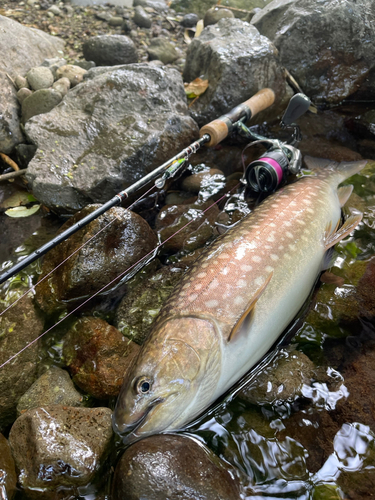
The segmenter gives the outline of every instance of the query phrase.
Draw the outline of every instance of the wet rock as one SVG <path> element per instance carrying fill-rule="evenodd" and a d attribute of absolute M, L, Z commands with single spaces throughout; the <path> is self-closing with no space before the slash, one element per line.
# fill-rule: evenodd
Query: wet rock
<path fill-rule="evenodd" d="M 310 382 L 314 375 L 314 365 L 310 359 L 303 353 L 289 348 L 280 351 L 276 359 L 264 369 L 260 373 L 252 383 L 245 387 L 239 394 L 240 397 L 253 404 L 268 404 L 272 405 L 288 401 L 292 402 L 303 394 L 303 388 L 304 384 L 310 385 Z"/>
<path fill-rule="evenodd" d="M 365 269 L 364 273 L 362 277 L 358 282 L 357 293 L 361 310 L 361 315 L 371 319 L 375 317 L 375 257 L 372 257 L 368 262 Z"/>
<path fill-rule="evenodd" d="M 0 433 L 0 495 L 3 500 L 11 500 L 14 496 L 16 492 L 16 488 L 17 478 L 14 461 L 12 456 L 10 447 L 6 438 Z"/>
<path fill-rule="evenodd" d="M 47 113 L 60 103 L 62 99 L 62 95 L 54 89 L 41 89 L 36 91 L 24 99 L 22 103 L 22 120 L 24 124 L 32 117 L 36 115 Z"/>
<path fill-rule="evenodd" d="M 194 13 L 188 13 L 187 15 L 186 13 L 180 23 L 183 27 L 188 28 L 190 28 L 195 27 L 199 19 L 198 15 Z"/>
<path fill-rule="evenodd" d="M 183 77 L 186 82 L 190 82 L 203 75 L 209 82 L 209 87 L 194 104 L 191 110 L 191 114 L 201 127 L 240 103 L 245 101 L 263 87 L 270 87 L 275 91 L 277 106 L 284 110 L 286 87 L 283 70 L 278 60 L 275 46 L 265 37 L 260 35 L 254 27 L 238 19 L 222 19 L 216 25 L 206 27 L 199 37 L 193 40 L 188 49 Z M 264 121 L 266 114 L 261 113 L 253 119 L 252 123 Z M 274 117 L 278 110 L 273 105 L 268 112 Z"/>
<path fill-rule="evenodd" d="M 85 74 L 86 74 L 86 70 L 78 66 L 68 64 L 59 67 L 56 72 L 56 78 L 57 80 L 61 78 L 67 78 L 70 82 L 71 87 L 75 86 L 82 81 Z"/>
<path fill-rule="evenodd" d="M 0 114 L 2 118 L 0 121 L 0 151 L 6 154 L 10 154 L 16 145 L 25 141 L 24 137 L 20 127 L 19 115 L 20 105 L 18 101 L 16 89 L 5 72 L 0 71 L 0 87 L 2 90 L 2 98 L 0 104 Z M 1 23 L 0 25 L 0 33 L 1 31 Z"/>
<path fill-rule="evenodd" d="M 58 488 L 70 488 L 85 485 L 90 482 L 98 471 L 109 450 L 112 435 L 111 420 L 111 410 L 107 408 L 77 408 L 55 405 L 32 409 L 20 416 L 12 426 L 9 437 L 9 441 L 17 469 L 22 472 L 19 476 L 19 483 L 29 498 L 46 498 L 45 494 L 49 492 L 48 498 L 52 498 Z"/>
<path fill-rule="evenodd" d="M 50 69 L 54 77 L 55 79 L 56 77 L 56 73 L 58 68 L 67 64 L 67 63 L 66 59 L 59 57 L 55 57 L 53 58 L 49 58 L 45 59 L 41 65 L 46 67 Z"/>
<path fill-rule="evenodd" d="M 16 157 L 16 161 L 19 166 L 25 169 L 33 157 L 36 151 L 36 147 L 32 145 L 28 144 L 18 144 L 15 149 Z"/>
<path fill-rule="evenodd" d="M 20 104 L 28 97 L 31 95 L 32 95 L 32 91 L 28 88 L 21 88 L 17 93 L 17 98 Z"/>
<path fill-rule="evenodd" d="M 12 361 L 0 369 L 0 383 L 1 387 L 0 398 L 0 429 L 4 429 L 8 425 L 15 420 L 18 400 L 36 379 L 38 363 L 40 354 L 40 344 L 37 340 Z M 43 332 L 43 322 L 36 310 L 30 296 L 26 296 L 0 317 L 0 364 L 6 362 L 11 356 L 15 355 L 29 343 L 36 339 Z M 2 305 L 2 310 L 19 297 L 22 292 L 8 292 L 8 299 Z"/>
<path fill-rule="evenodd" d="M 71 84 L 69 79 L 65 77 L 63 77 L 59 79 L 52 85 L 52 89 L 60 93 L 63 97 L 67 94 L 69 89 L 70 89 Z"/>
<path fill-rule="evenodd" d="M 216 24 L 220 19 L 225 18 L 233 18 L 235 17 L 232 11 L 228 9 L 213 7 L 207 11 L 204 17 L 204 26 L 207 26 Z"/>
<path fill-rule="evenodd" d="M 360 5 L 354 0 L 346 2 L 321 2 L 318 9 L 316 0 L 274 0 L 255 16 L 251 22 L 264 35 L 273 41 L 279 51 L 281 63 L 290 71 L 303 88 L 307 95 L 314 100 L 323 100 L 336 103 L 357 91 L 375 65 L 373 57 L 375 46 L 373 34 L 373 27 L 375 20 L 375 7 L 372 0 L 364 0 Z"/>
<path fill-rule="evenodd" d="M 321 158 L 326 158 L 337 162 L 346 161 L 355 161 L 363 159 L 360 153 L 340 144 L 330 140 L 317 137 L 306 137 L 299 143 L 299 147 L 303 155 L 317 156 Z"/>
<path fill-rule="evenodd" d="M 17 416 L 18 416 L 30 409 L 44 406 L 55 405 L 59 405 L 79 407 L 84 405 L 84 397 L 76 390 L 68 372 L 57 367 L 52 366 L 41 376 L 33 384 L 20 399 L 17 406 Z"/>
<path fill-rule="evenodd" d="M 152 23 L 151 19 L 145 11 L 142 6 L 139 5 L 134 8 L 134 13 L 133 20 L 136 25 L 143 28 L 150 28 Z"/>
<path fill-rule="evenodd" d="M 236 500 L 240 498 L 239 482 L 235 474 L 210 451 L 199 442 L 186 436 L 178 435 L 156 435 L 142 440 L 129 447 L 122 456 L 116 468 L 114 478 L 112 491 L 114 500 L 121 500 L 125 497 L 129 500 L 140 500 L 144 498 L 155 500 L 163 500 L 167 498 L 171 500 L 190 500 L 194 499 L 207 500 Z"/>
<path fill-rule="evenodd" d="M 76 385 L 94 397 L 100 399 L 117 396 L 120 390 L 126 371 L 137 355 L 140 349 L 138 345 L 126 338 L 114 327 L 102 320 L 97 318 L 86 317 L 79 320 L 64 338 L 63 357 Z"/>
<path fill-rule="evenodd" d="M 175 46 L 168 40 L 164 38 L 160 37 L 151 40 L 147 50 L 150 60 L 159 60 L 166 64 L 171 63 L 178 59 L 179 55 L 177 51 Z"/>
<path fill-rule="evenodd" d="M 37 199 L 60 213 L 74 212 L 92 201 L 105 202 L 121 190 L 164 162 L 196 139 L 199 128 L 188 114 L 185 94 L 181 77 L 176 70 L 165 68 L 157 68 L 144 63 L 111 68 L 91 68 L 84 83 L 69 91 L 64 100 L 64 106 L 58 107 L 48 114 L 32 118 L 25 126 L 30 141 L 38 146 L 39 151 L 28 167 L 27 178 Z"/>
<path fill-rule="evenodd" d="M 79 61 L 75 61 L 73 65 L 78 66 L 86 70 L 87 71 L 92 68 L 96 67 L 96 65 L 94 61 L 88 61 L 83 60 Z"/>
<path fill-rule="evenodd" d="M 127 292 L 117 308 L 115 319 L 115 325 L 121 333 L 135 342 L 141 345 L 146 340 L 152 324 L 156 318 L 163 304 L 172 292 L 175 286 L 181 278 L 182 274 L 182 270 L 171 266 L 165 266 L 147 277 L 137 275 L 127 284 Z"/>
<path fill-rule="evenodd" d="M 25 88 L 29 89 L 30 87 L 28 82 L 26 78 L 22 76 L 18 75 L 17 75 L 14 81 L 18 90 Z"/>
<path fill-rule="evenodd" d="M 46 67 L 41 66 L 32 68 L 27 74 L 26 77 L 29 84 L 32 90 L 49 89 L 47 88 L 51 87 L 54 81 L 54 77 L 50 69 Z"/>
<path fill-rule="evenodd" d="M 166 206 L 160 211 L 156 220 L 156 228 L 163 244 L 161 251 L 165 253 L 176 253 L 183 250 L 190 252 L 202 246 L 211 238 L 215 235 L 215 229 L 214 224 L 219 212 L 217 205 L 215 205 L 204 214 L 204 210 L 213 202 L 209 201 L 204 203 L 197 203 L 189 205 L 178 205 Z"/>
<path fill-rule="evenodd" d="M 44 311 L 51 313 L 57 308 L 63 307 L 62 301 L 91 295 L 109 283 L 148 253 L 155 248 L 157 241 L 156 237 L 146 221 L 138 215 L 126 209 L 119 207 L 114 207 L 93 221 L 49 252 L 43 262 L 42 273 L 41 277 L 48 273 L 67 257 L 72 255 L 70 259 L 62 266 L 55 270 L 48 280 L 42 282 L 38 285 L 36 298 L 39 305 Z M 96 209 L 99 205 L 89 205 L 69 219 L 59 231 L 63 231 Z M 101 230 L 95 238 L 73 255 L 74 252 Z"/>
<path fill-rule="evenodd" d="M 111 66 L 134 63 L 138 62 L 138 56 L 136 48 L 132 40 L 128 37 L 124 35 L 102 35 L 91 38 L 84 42 L 82 49 L 86 60 L 94 61 L 97 66 Z"/>
<path fill-rule="evenodd" d="M 212 183 L 217 181 L 221 183 L 225 183 L 225 178 L 223 173 L 221 170 L 214 168 L 210 168 L 204 171 L 199 172 L 187 177 L 183 180 L 181 184 L 181 188 L 185 191 L 193 193 L 198 194 L 200 190 L 204 188 Z"/>

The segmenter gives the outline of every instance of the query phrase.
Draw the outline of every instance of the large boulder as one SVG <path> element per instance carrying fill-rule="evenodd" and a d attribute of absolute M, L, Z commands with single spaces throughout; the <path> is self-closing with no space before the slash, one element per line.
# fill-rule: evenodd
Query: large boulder
<path fill-rule="evenodd" d="M 13 20 L 0 15 L 0 44 L 1 48 L 0 59 L 0 114 L 2 118 L 0 122 L 0 151 L 9 154 L 17 144 L 23 142 L 23 136 L 19 125 L 20 107 L 16 95 L 16 89 L 12 82 L 18 74 L 24 75 L 32 67 L 41 64 L 45 58 L 61 55 L 64 47 L 64 41 L 38 30 L 26 27 Z"/>
<path fill-rule="evenodd" d="M 264 121 L 265 117 L 273 116 L 284 108 L 287 88 L 283 69 L 278 60 L 276 48 L 267 38 L 263 36 L 250 24 L 239 19 L 226 18 L 221 20 L 216 24 L 205 28 L 199 37 L 193 40 L 187 51 L 186 64 L 183 75 L 185 81 L 190 82 L 199 77 L 209 80 L 209 86 L 205 93 L 201 95 L 191 108 L 191 113 L 200 126 L 220 116 L 247 99 L 264 87 L 270 87 L 276 92 L 276 107 L 272 106 L 267 114 L 261 113 L 252 123 Z"/>
<path fill-rule="evenodd" d="M 30 140 L 38 146 L 38 151 L 28 167 L 27 178 L 36 197 L 43 203 L 56 211 L 64 213 L 77 211 L 90 202 L 104 202 L 158 166 L 197 138 L 199 128 L 189 115 L 181 76 L 175 69 L 159 68 L 145 64 L 132 64 L 123 66 L 94 68 L 88 72 L 86 80 L 69 92 L 62 103 L 47 114 L 35 116 L 26 123 L 26 132 Z"/>
<path fill-rule="evenodd" d="M 293 75 L 307 94 L 316 101 L 322 100 L 334 103 L 339 102 L 358 90 L 365 81 L 369 74 L 375 67 L 374 53 L 375 49 L 375 3 L 371 0 L 348 0 L 344 2 L 318 2 L 314 0 L 274 0 L 252 18 L 251 23 L 264 35 L 274 42 L 279 51 L 280 61 Z"/>

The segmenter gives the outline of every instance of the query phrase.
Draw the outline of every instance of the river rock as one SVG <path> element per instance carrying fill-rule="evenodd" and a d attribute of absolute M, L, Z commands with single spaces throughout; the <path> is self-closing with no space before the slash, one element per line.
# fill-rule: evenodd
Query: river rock
<path fill-rule="evenodd" d="M 71 87 L 75 86 L 83 80 L 84 76 L 87 72 L 86 70 L 78 66 L 68 64 L 59 67 L 56 71 L 56 78 L 57 80 L 61 78 L 67 78 L 70 82 Z"/>
<path fill-rule="evenodd" d="M 273 41 L 279 51 L 281 63 L 291 72 L 307 95 L 314 100 L 338 103 L 358 90 L 375 67 L 374 53 L 375 49 L 374 27 L 375 23 L 375 3 L 371 0 L 365 0 L 359 3 L 355 0 L 349 0 L 345 2 L 334 2 L 324 1 L 317 4 L 316 0 L 274 0 L 252 18 L 251 23 L 264 35 Z"/>
<path fill-rule="evenodd" d="M 225 184 L 225 178 L 223 173 L 220 169 L 210 168 L 208 169 L 194 174 L 184 178 L 181 184 L 181 188 L 185 191 L 197 194 L 199 193 L 201 189 L 206 187 L 213 183 L 219 182 L 222 188 Z"/>
<path fill-rule="evenodd" d="M 50 69 L 46 67 L 41 66 L 35 67 L 30 70 L 29 71 L 26 76 L 28 82 L 32 90 L 36 90 L 45 89 L 51 87 L 54 81 L 54 77 Z"/>
<path fill-rule="evenodd" d="M 366 266 L 365 271 L 362 277 L 359 281 L 357 289 L 357 293 L 361 310 L 361 315 L 371 319 L 375 318 L 375 257 L 372 257 L 368 262 Z"/>
<path fill-rule="evenodd" d="M 109 18 L 108 24 L 111 26 L 115 27 L 122 26 L 124 20 L 123 17 L 119 16 L 113 16 Z"/>
<path fill-rule="evenodd" d="M 118 395 L 126 372 L 140 350 L 139 346 L 125 337 L 113 326 L 98 318 L 86 317 L 79 320 L 68 333 L 64 339 L 63 356 L 76 385 L 89 394 L 99 399 L 104 399 Z"/>
<path fill-rule="evenodd" d="M 151 40 L 147 50 L 150 60 L 160 60 L 165 64 L 169 64 L 175 61 L 179 56 L 175 46 L 168 40 L 162 37 L 158 37 Z"/>
<path fill-rule="evenodd" d="M 76 407 L 83 406 L 84 402 L 83 395 L 77 391 L 67 371 L 52 365 L 44 374 L 39 377 L 20 399 L 17 406 L 17 414 L 18 416 L 30 409 L 44 406 L 55 405 L 73 406 Z"/>
<path fill-rule="evenodd" d="M 49 88 L 47 89 L 41 89 L 34 92 L 22 101 L 22 119 L 23 123 L 27 122 L 30 118 L 36 115 L 47 113 L 60 103 L 62 99 L 62 95 L 54 89 Z"/>
<path fill-rule="evenodd" d="M 38 363 L 40 359 L 40 344 L 38 340 L 27 348 L 11 362 L 0 369 L 0 431 L 15 420 L 18 400 L 33 383 L 36 379 Z M 15 355 L 29 343 L 36 339 L 43 332 L 43 321 L 35 308 L 31 297 L 27 295 L 7 311 L 0 316 L 0 364 L 6 362 L 11 356 Z M 20 296 L 21 292 L 12 292 L 5 304 L 9 305 Z"/>
<path fill-rule="evenodd" d="M 204 26 L 207 26 L 215 24 L 221 19 L 224 18 L 233 18 L 235 17 L 232 11 L 228 9 L 213 7 L 207 11 L 204 17 Z"/>
<path fill-rule="evenodd" d="M 168 10 L 168 6 L 167 5 L 163 0 L 159 1 L 155 0 L 133 0 L 133 5 L 134 7 L 138 6 L 142 6 L 144 8 L 151 8 L 157 11 L 163 11 Z"/>
<path fill-rule="evenodd" d="M 205 124 L 225 113 L 240 103 L 245 101 L 262 88 L 269 87 L 275 90 L 277 106 L 272 106 L 267 113 L 261 113 L 254 118 L 251 123 L 262 122 L 268 116 L 275 116 L 278 110 L 284 109 L 286 93 L 286 86 L 283 69 L 278 60 L 275 46 L 265 37 L 260 35 L 254 27 L 238 19 L 221 19 L 216 25 L 206 27 L 199 37 L 193 40 L 188 49 L 183 77 L 186 82 L 190 82 L 199 77 L 203 77 L 209 81 L 208 89 L 199 98 L 191 109 L 191 114 L 201 127 Z"/>
<path fill-rule="evenodd" d="M 89 296 L 98 291 L 138 261 L 156 247 L 157 241 L 156 237 L 146 221 L 135 213 L 120 207 L 114 207 L 84 227 L 49 252 L 43 262 L 41 278 L 47 274 L 66 258 L 72 255 L 68 261 L 53 272 L 49 279 L 40 283 L 37 288 L 36 300 L 41 308 L 46 312 L 50 313 L 57 309 L 64 307 L 60 301 Z M 89 205 L 73 216 L 61 227 L 60 232 L 68 228 L 99 207 L 99 205 Z M 101 232 L 91 241 L 73 255 L 71 254 L 101 230 Z"/>
<path fill-rule="evenodd" d="M 21 88 L 17 93 L 17 98 L 20 104 L 28 97 L 31 95 L 32 95 L 32 91 L 28 88 Z"/>
<path fill-rule="evenodd" d="M 46 58 L 41 65 L 46 67 L 50 69 L 54 77 L 55 79 L 56 77 L 56 73 L 58 68 L 67 64 L 67 63 L 66 59 L 59 57 L 56 57 L 52 58 Z"/>
<path fill-rule="evenodd" d="M 15 464 L 12 456 L 10 447 L 6 438 L 0 433 L 0 495 L 3 500 L 11 500 L 14 496 L 16 492 L 17 474 L 16 476 Z"/>
<path fill-rule="evenodd" d="M 145 11 L 142 6 L 138 5 L 134 8 L 134 11 L 133 22 L 138 26 L 142 28 L 150 28 L 152 23 L 151 19 Z"/>
<path fill-rule="evenodd" d="M 60 93 L 63 97 L 67 94 L 69 89 L 71 85 L 70 81 L 67 77 L 63 77 L 59 79 L 52 85 L 52 89 Z"/>
<path fill-rule="evenodd" d="M 237 500 L 241 498 L 238 478 L 232 469 L 228 469 L 228 464 L 224 464 L 208 449 L 198 441 L 189 437 L 181 435 L 155 435 L 139 441 L 128 448 L 122 456 L 116 467 L 112 491 L 114 500 L 140 500 L 146 498 L 150 500 L 190 500 L 194 499 L 205 500 Z"/>
<path fill-rule="evenodd" d="M 9 436 L 9 441 L 17 469 L 23 473 L 19 475 L 19 483 L 29 498 L 35 499 L 46 498 L 53 498 L 58 488 L 70 488 L 85 485 L 91 481 L 100 468 L 101 464 L 108 454 L 112 435 L 111 420 L 111 410 L 107 408 L 78 408 L 55 405 L 29 410 L 18 418 L 12 427 Z M 51 496 L 45 496 L 49 492 Z"/>
<path fill-rule="evenodd" d="M 92 201 L 106 202 L 115 194 L 136 181 L 195 140 L 198 134 L 198 127 L 189 115 L 181 75 L 175 69 L 151 67 L 147 63 L 109 68 L 100 67 L 91 69 L 83 83 L 70 91 L 64 99 L 64 106 L 55 108 L 47 115 L 40 115 L 29 120 L 26 125 L 27 137 L 40 148 L 28 168 L 27 177 L 33 191 L 38 200 L 57 211 L 64 213 L 76 211 Z"/>
<path fill-rule="evenodd" d="M 39 30 L 26 27 L 11 19 L 0 15 L 0 45 L 2 49 L 0 56 L 0 85 L 2 97 L 0 101 L 0 115 L 2 118 L 0 122 L 0 151 L 6 154 L 11 153 L 15 146 L 24 141 L 24 137 L 20 128 L 20 106 L 17 99 L 15 87 L 7 75 L 14 79 L 18 75 L 24 75 L 31 67 L 36 66 L 42 62 L 44 58 L 54 56 L 59 52 L 63 50 L 64 42 Z M 17 32 L 17 36 L 13 35 Z"/>
<path fill-rule="evenodd" d="M 187 15 L 186 13 L 180 23 L 183 27 L 188 28 L 190 28 L 195 27 L 199 19 L 198 15 L 194 13 L 188 13 Z"/>
<path fill-rule="evenodd" d="M 19 90 L 23 88 L 31 89 L 30 88 L 29 84 L 26 78 L 20 75 L 17 75 L 14 81 L 15 81 L 16 88 Z"/>
<path fill-rule="evenodd" d="M 127 283 L 127 292 L 116 310 L 115 325 L 121 333 L 135 342 L 142 345 L 149 333 L 152 324 L 159 312 L 162 306 L 172 292 L 175 286 L 182 277 L 182 270 L 172 266 L 165 266 L 145 278 L 139 273 Z"/>
<path fill-rule="evenodd" d="M 132 40 L 128 37 L 124 35 L 101 35 L 99 36 L 93 37 L 85 41 L 82 48 L 85 59 L 90 61 L 94 61 L 97 66 L 112 66 L 124 64 L 136 63 L 138 60 L 138 56 L 136 48 Z"/>

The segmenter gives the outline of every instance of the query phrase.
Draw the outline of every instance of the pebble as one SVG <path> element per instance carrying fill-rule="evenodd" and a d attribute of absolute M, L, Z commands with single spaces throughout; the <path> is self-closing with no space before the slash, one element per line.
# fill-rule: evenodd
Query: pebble
<path fill-rule="evenodd" d="M 56 90 L 58 92 L 64 97 L 67 93 L 70 88 L 71 84 L 69 79 L 65 77 L 63 77 L 59 79 L 53 84 L 52 89 Z"/>
<path fill-rule="evenodd" d="M 217 180 L 225 181 L 224 174 L 221 170 L 214 168 L 210 168 L 209 170 L 197 173 L 184 178 L 182 182 L 181 186 L 183 190 L 191 193 L 198 194 L 200 190 L 204 187 Z M 215 177 L 219 175 L 221 177 Z"/>
<path fill-rule="evenodd" d="M 32 94 L 32 91 L 28 88 L 21 88 L 17 93 L 17 97 L 20 104 L 22 104 L 23 101 Z"/>
<path fill-rule="evenodd" d="M 41 65 L 50 69 L 54 77 L 54 80 L 56 77 L 56 73 L 58 68 L 62 66 L 67 64 L 67 62 L 64 58 L 56 57 L 54 58 L 49 58 L 45 59 Z"/>
<path fill-rule="evenodd" d="M 18 90 L 22 89 L 23 88 L 29 89 L 30 87 L 26 78 L 20 75 L 17 75 L 15 79 L 15 83 Z"/>
<path fill-rule="evenodd" d="M 189 13 L 185 15 L 181 21 L 181 25 L 186 28 L 190 28 L 195 27 L 199 19 L 198 15 L 194 13 Z"/>
<path fill-rule="evenodd" d="M 86 60 L 93 61 L 99 66 L 110 66 L 134 63 L 138 62 L 138 54 L 133 41 L 128 37 L 124 35 L 100 35 L 86 40 L 83 45 L 83 53 Z"/>
<path fill-rule="evenodd" d="M 46 113 L 52 110 L 56 105 L 60 103 L 62 99 L 62 95 L 58 92 L 53 89 L 41 89 L 36 91 L 31 95 L 26 98 L 22 103 L 22 120 L 24 124 L 27 121 L 32 117 L 36 115 Z"/>
<path fill-rule="evenodd" d="M 165 65 L 173 62 L 179 58 L 179 54 L 176 49 L 174 45 L 166 39 L 161 37 L 159 38 L 155 38 L 151 40 L 147 50 L 150 60 L 156 59 L 162 61 Z"/>
<path fill-rule="evenodd" d="M 218 8 L 213 7 L 207 11 L 204 17 L 204 26 L 212 25 L 217 23 L 220 19 L 225 18 L 233 18 L 235 17 L 232 11 L 228 9 Z"/>
<path fill-rule="evenodd" d="M 143 7 L 139 5 L 135 7 L 133 21 L 137 26 L 145 28 L 150 28 L 152 23 L 150 18 L 143 8 Z"/>
<path fill-rule="evenodd" d="M 46 67 L 41 66 L 30 69 L 26 76 L 28 82 L 30 86 L 33 90 L 47 89 L 52 86 L 54 81 L 54 77 L 50 69 Z"/>
<path fill-rule="evenodd" d="M 75 87 L 78 83 L 82 82 L 83 78 L 87 71 L 84 69 L 78 66 L 68 64 L 58 68 L 56 72 L 56 77 L 57 79 L 65 77 L 70 81 L 71 87 Z"/>
<path fill-rule="evenodd" d="M 101 12 L 97 12 L 95 13 L 95 17 L 99 19 L 99 20 L 106 21 L 108 22 L 111 17 L 112 17 L 110 13 L 105 11 Z"/>
<path fill-rule="evenodd" d="M 49 7 L 48 12 L 50 12 L 57 16 L 62 16 L 63 14 L 63 13 L 58 6 L 55 5 L 51 5 L 53 6 Z"/>
<path fill-rule="evenodd" d="M 109 20 L 108 21 L 109 25 L 112 26 L 116 27 L 117 26 L 122 26 L 123 22 L 124 21 L 122 17 L 116 16 L 112 17 L 111 16 Z"/>

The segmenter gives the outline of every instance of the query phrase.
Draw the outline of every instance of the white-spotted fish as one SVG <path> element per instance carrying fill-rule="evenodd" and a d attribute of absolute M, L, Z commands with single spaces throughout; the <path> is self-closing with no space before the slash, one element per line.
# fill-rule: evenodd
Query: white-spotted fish
<path fill-rule="evenodd" d="M 261 359 L 296 315 L 308 297 L 320 273 L 324 268 L 324 258 L 327 250 L 349 234 L 360 222 L 362 214 L 351 215 L 340 228 L 341 208 L 351 194 L 352 186 L 338 187 L 339 183 L 361 170 L 366 165 L 364 161 L 330 165 L 285 187 L 269 197 L 250 214 L 208 248 L 188 271 L 164 306 L 132 369 L 126 374 L 113 417 L 113 428 L 129 442 L 154 433 L 179 429 L 189 423 L 221 396 Z"/>

